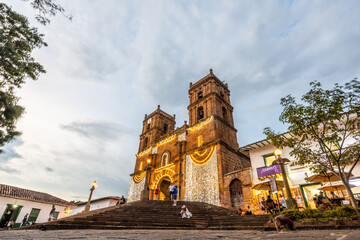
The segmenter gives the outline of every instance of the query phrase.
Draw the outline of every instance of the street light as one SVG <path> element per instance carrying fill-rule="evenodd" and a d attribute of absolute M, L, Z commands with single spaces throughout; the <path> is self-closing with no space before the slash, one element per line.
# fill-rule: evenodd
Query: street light
<path fill-rule="evenodd" d="M 145 166 L 144 170 L 146 170 L 146 177 L 145 182 L 146 180 L 144 188 L 141 193 L 141 200 L 149 200 L 149 170 L 153 167 L 149 164 L 151 163 L 151 159 L 149 158 L 145 161 L 147 161 L 147 165 Z"/>
<path fill-rule="evenodd" d="M 93 192 L 97 186 L 96 181 L 96 179 L 92 184 L 92 186 L 90 190 L 90 193 L 88 201 L 86 206 L 85 207 L 83 212 L 88 212 L 90 209 L 90 203 Z"/>
<path fill-rule="evenodd" d="M 281 172 L 282 173 L 285 187 L 287 197 L 286 201 L 287 207 L 288 209 L 297 208 L 298 208 L 297 205 L 296 200 L 292 197 L 288 181 L 287 176 L 284 165 L 285 163 L 290 162 L 290 160 L 286 158 L 281 158 L 282 152 L 280 149 L 276 149 L 274 153 L 277 158 L 277 160 L 273 161 L 272 165 L 280 164 Z"/>

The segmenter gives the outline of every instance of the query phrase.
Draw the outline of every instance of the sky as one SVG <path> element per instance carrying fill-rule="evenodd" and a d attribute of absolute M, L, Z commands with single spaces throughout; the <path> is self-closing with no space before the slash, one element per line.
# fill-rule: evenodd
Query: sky
<path fill-rule="evenodd" d="M 0 183 L 46 192 L 67 200 L 87 200 L 92 181 L 97 180 L 98 186 L 92 198 L 127 195 L 130 181 L 129 174 L 133 172 L 144 115 L 153 112 L 159 104 L 168 114 L 176 114 L 177 127 L 182 126 L 188 118 L 187 108 L 189 83 L 197 81 L 209 73 L 210 67 L 219 79 L 228 83 L 234 112 L 234 119 L 239 145 L 243 146 L 264 139 L 263 129 L 268 126 L 280 132 L 287 130 L 278 120 L 281 110 L 280 99 L 290 94 L 299 99 L 309 88 L 309 83 L 315 80 L 320 81 L 325 88 L 332 88 L 335 83 L 343 84 L 359 76 L 360 48 L 360 1 L 305 1 L 270 0 L 266 1 L 214 1 L 210 0 L 190 1 L 184 0 L 144 1 L 94 0 L 58 1 L 73 18 L 72 22 L 60 14 L 51 18 L 51 25 L 43 26 L 35 21 L 36 11 L 31 8 L 29 2 L 16 0 L 4 0 L 16 11 L 26 16 L 31 24 L 44 34 L 48 46 L 34 51 L 33 55 L 48 71 L 36 81 L 29 80 L 18 92 L 26 112 L 17 124 L 22 135 L 4 147 L 5 153 L 0 155 Z"/>

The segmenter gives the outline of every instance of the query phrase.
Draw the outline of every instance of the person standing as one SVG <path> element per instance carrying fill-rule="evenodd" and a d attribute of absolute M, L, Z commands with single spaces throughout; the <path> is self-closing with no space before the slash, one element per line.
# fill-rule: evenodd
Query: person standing
<path fill-rule="evenodd" d="M 55 212 L 56 208 L 55 210 L 55 205 L 53 205 L 49 215 L 49 217 L 48 221 L 52 221 L 53 220 L 53 216 Z"/>
<path fill-rule="evenodd" d="M 177 197 L 178 191 L 177 186 L 174 186 L 173 191 L 173 195 L 172 193 L 173 198 L 173 202 L 174 202 L 173 206 L 176 206 L 177 201 Z"/>
<path fill-rule="evenodd" d="M 282 196 L 282 194 L 280 194 L 280 200 L 281 204 L 280 209 L 282 210 L 287 208 L 287 206 L 286 202 L 285 197 Z"/>
<path fill-rule="evenodd" d="M 323 200 L 326 198 L 323 196 L 323 192 L 321 190 L 319 196 L 317 196 L 316 201 L 318 207 L 321 206 L 323 206 Z"/>
<path fill-rule="evenodd" d="M 25 226 L 26 222 L 28 218 L 28 212 L 24 217 L 21 223 L 21 227 Z"/>
<path fill-rule="evenodd" d="M 156 200 L 159 200 L 160 190 L 159 188 L 156 188 L 155 191 Z"/>
<path fill-rule="evenodd" d="M 10 220 L 7 224 L 7 226 L 6 230 L 8 230 L 12 229 L 14 225 L 14 221 L 12 220 Z"/>
<path fill-rule="evenodd" d="M 173 196 L 174 186 L 173 187 L 172 182 L 169 187 L 170 201 L 174 200 L 173 199 L 172 196 L 173 198 L 172 194 Z"/>

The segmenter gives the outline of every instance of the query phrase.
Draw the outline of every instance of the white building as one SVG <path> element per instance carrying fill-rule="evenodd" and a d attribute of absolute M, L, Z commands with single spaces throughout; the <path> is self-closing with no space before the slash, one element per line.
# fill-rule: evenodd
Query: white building
<path fill-rule="evenodd" d="M 97 199 L 91 200 L 90 205 L 90 211 L 93 210 L 104 208 L 108 207 L 115 206 L 120 197 L 112 196 L 107 196 L 109 197 L 105 197 Z M 87 203 L 88 202 L 83 202 L 78 204 L 77 203 L 78 207 L 73 209 L 72 210 L 69 214 L 69 216 L 70 216 L 74 215 L 83 211 Z"/>
<path fill-rule="evenodd" d="M 314 195 L 320 192 L 317 188 L 321 187 L 324 183 L 316 182 L 308 182 L 304 179 L 314 174 L 307 168 L 309 167 L 300 166 L 294 158 L 290 156 L 291 149 L 285 147 L 283 150 L 282 158 L 288 158 L 291 162 L 286 165 L 285 166 L 288 177 L 289 184 L 291 189 L 292 197 L 296 200 L 299 207 L 304 208 L 308 207 L 315 208 L 313 200 Z M 269 140 L 264 140 L 252 143 L 240 148 L 239 151 L 249 157 L 251 161 L 252 173 L 252 180 L 254 185 L 262 181 L 258 176 L 257 169 L 267 166 L 270 166 L 275 159 L 274 150 L 275 152 L 276 147 L 272 145 Z M 360 163 L 354 169 L 352 173 L 354 176 L 349 182 L 357 187 L 351 189 L 357 199 L 360 197 Z M 269 193 L 268 191 L 261 191 L 253 190 L 253 198 L 251 200 L 255 208 L 257 208 L 262 197 L 266 197 Z M 276 179 L 282 180 L 281 174 L 277 174 Z M 284 196 L 285 190 L 283 189 L 278 193 Z M 339 193 L 345 196 L 347 195 L 345 190 Z M 274 199 L 276 199 L 274 195 Z"/>
<path fill-rule="evenodd" d="M 66 211 L 72 207 L 75 207 L 75 205 L 70 203 L 69 202 L 46 193 L 38 192 L 30 190 L 7 185 L 3 184 L 0 184 L 0 212 L 1 216 L 0 223 L 0 228 L 3 228 L 8 221 L 13 220 L 15 223 L 14 227 L 19 227 L 25 215 L 29 214 L 28 222 L 32 222 L 39 223 L 48 221 L 49 215 L 53 205 L 55 205 L 56 212 L 53 217 L 56 219 L 61 218 L 67 216 Z"/>

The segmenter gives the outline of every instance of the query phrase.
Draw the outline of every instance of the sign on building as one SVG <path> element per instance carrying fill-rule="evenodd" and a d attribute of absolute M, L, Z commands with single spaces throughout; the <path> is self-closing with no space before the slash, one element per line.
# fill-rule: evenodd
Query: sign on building
<path fill-rule="evenodd" d="M 265 167 L 257 168 L 258 179 L 259 178 L 269 176 L 277 174 L 280 174 L 281 172 L 281 170 L 280 165 L 276 164 L 277 165 L 273 165 Z"/>
<path fill-rule="evenodd" d="M 270 184 L 273 195 L 274 194 L 278 193 L 278 191 L 275 177 L 271 177 L 270 180 Z"/>
<path fill-rule="evenodd" d="M 275 177 L 271 177 L 270 179 L 270 183 L 271 191 L 273 194 L 277 193 L 277 187 Z"/>

